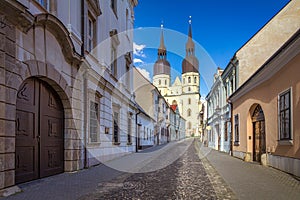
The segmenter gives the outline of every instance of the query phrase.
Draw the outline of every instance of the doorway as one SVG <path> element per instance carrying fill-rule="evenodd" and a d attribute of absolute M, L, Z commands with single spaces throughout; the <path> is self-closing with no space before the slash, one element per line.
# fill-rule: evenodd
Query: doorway
<path fill-rule="evenodd" d="M 20 183 L 60 173 L 64 171 L 64 119 L 64 110 L 60 98 L 54 90 L 45 82 L 36 78 L 32 78 L 24 81 L 17 94 L 16 117 L 16 151 L 15 164 L 16 168 L 15 179 L 17 184 Z"/>
<path fill-rule="evenodd" d="M 265 120 L 263 111 L 260 105 L 257 105 L 254 111 L 252 116 L 253 130 L 253 161 L 260 162 L 261 162 L 261 155 L 265 153 L 266 153 L 266 149 L 265 132 Z"/>

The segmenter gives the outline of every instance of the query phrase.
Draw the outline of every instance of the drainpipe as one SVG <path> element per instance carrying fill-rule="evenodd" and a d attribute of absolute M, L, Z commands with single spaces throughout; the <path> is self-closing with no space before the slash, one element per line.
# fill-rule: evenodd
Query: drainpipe
<path fill-rule="evenodd" d="M 84 123 L 83 127 L 84 135 L 84 168 L 88 168 L 87 155 L 87 134 L 87 127 L 88 109 L 88 105 L 87 100 L 88 102 L 87 91 L 87 81 L 88 71 L 86 70 L 83 76 L 83 86 L 84 104 Z"/>
<path fill-rule="evenodd" d="M 233 126 L 234 128 L 233 123 L 233 111 L 232 107 L 233 108 L 231 100 L 228 100 L 228 104 L 230 105 L 230 113 L 231 127 L 230 143 L 230 155 L 233 156 L 233 143 L 232 145 L 233 139 Z"/>
<path fill-rule="evenodd" d="M 138 111 L 135 116 L 136 130 L 136 138 L 135 136 L 136 140 L 136 152 L 138 152 L 138 123 L 137 116 L 141 113 L 139 109 L 138 110 Z"/>

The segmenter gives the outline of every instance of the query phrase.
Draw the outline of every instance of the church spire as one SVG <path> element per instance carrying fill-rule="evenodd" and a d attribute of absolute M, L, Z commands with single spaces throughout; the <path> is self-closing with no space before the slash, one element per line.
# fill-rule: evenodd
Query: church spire
<path fill-rule="evenodd" d="M 158 49 L 158 58 L 163 59 L 167 58 L 166 57 L 166 48 L 164 44 L 164 40 L 163 27 L 163 22 L 161 25 L 161 34 L 160 41 L 160 45 Z"/>
<path fill-rule="evenodd" d="M 192 37 L 192 20 L 190 15 L 189 17 L 189 22 L 188 39 L 186 45 L 186 54 L 185 58 L 182 62 L 182 73 L 184 74 L 190 72 L 199 72 L 199 62 L 197 58 L 195 56 L 195 44 Z"/>
<path fill-rule="evenodd" d="M 192 38 L 192 16 L 189 16 L 189 29 L 188 36 L 188 40 L 186 44 L 186 56 L 194 55 L 194 51 L 195 45 Z"/>
<path fill-rule="evenodd" d="M 170 76 L 170 64 L 167 60 L 166 55 L 167 57 L 167 50 L 164 43 L 164 37 L 163 26 L 163 22 L 161 25 L 160 43 L 160 44 L 158 48 L 158 56 L 157 60 L 154 65 L 153 72 L 153 74 L 154 76 L 163 74 L 166 75 Z M 167 81 L 168 83 L 171 81 Z"/>

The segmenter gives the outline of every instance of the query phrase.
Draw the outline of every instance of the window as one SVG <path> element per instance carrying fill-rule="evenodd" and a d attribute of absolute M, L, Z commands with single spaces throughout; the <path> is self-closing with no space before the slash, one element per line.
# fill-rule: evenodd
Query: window
<path fill-rule="evenodd" d="M 87 49 L 90 53 L 95 46 L 95 34 L 96 36 L 95 32 L 96 28 L 95 26 L 96 26 L 95 20 L 89 13 L 88 18 L 88 25 L 87 29 L 88 27 L 87 36 Z"/>
<path fill-rule="evenodd" d="M 227 141 L 228 141 L 228 122 L 225 122 L 224 125 L 224 140 Z"/>
<path fill-rule="evenodd" d="M 239 116 L 237 113 L 234 117 L 234 126 L 235 140 L 234 145 L 239 145 Z"/>
<path fill-rule="evenodd" d="M 146 127 L 144 127 L 144 137 L 143 137 L 145 141 L 146 137 Z"/>
<path fill-rule="evenodd" d="M 128 119 L 128 127 L 127 140 L 127 144 L 132 144 L 132 138 L 131 140 L 132 130 L 132 122 L 131 118 L 132 114 L 129 114 Z"/>
<path fill-rule="evenodd" d="M 99 130 L 99 105 L 98 103 L 99 101 L 96 102 L 90 101 L 90 115 L 89 132 L 89 142 L 94 143 L 94 142 L 98 142 L 99 138 L 98 136 Z"/>
<path fill-rule="evenodd" d="M 117 17 L 117 0 L 111 0 L 111 7 L 116 17 Z"/>
<path fill-rule="evenodd" d="M 147 127 L 147 140 L 149 140 L 149 129 Z"/>
<path fill-rule="evenodd" d="M 192 125 L 191 122 L 188 122 L 188 129 L 192 129 Z"/>
<path fill-rule="evenodd" d="M 127 8 L 126 11 L 126 27 L 125 28 L 126 34 L 128 34 L 128 30 L 129 20 L 129 12 Z"/>
<path fill-rule="evenodd" d="M 188 83 L 191 83 L 191 77 L 188 77 Z"/>
<path fill-rule="evenodd" d="M 189 86 L 188 89 L 189 93 L 191 90 L 191 88 Z"/>
<path fill-rule="evenodd" d="M 167 80 L 165 80 L 165 85 L 167 85 Z"/>
<path fill-rule="evenodd" d="M 114 110 L 113 121 L 113 143 L 116 144 L 120 144 L 119 139 L 119 124 L 118 126 L 119 122 L 119 113 L 115 111 Z"/>
<path fill-rule="evenodd" d="M 127 78 L 126 83 L 127 87 L 130 91 L 130 65 L 127 64 L 126 67 L 126 80 Z"/>
<path fill-rule="evenodd" d="M 290 140 L 292 139 L 291 134 L 291 94 L 290 90 L 287 91 L 279 95 L 279 128 L 280 140 Z"/>
<path fill-rule="evenodd" d="M 116 48 L 112 46 L 111 51 L 111 72 L 113 76 L 117 78 L 117 52 Z"/>
<path fill-rule="evenodd" d="M 187 115 L 188 117 L 191 116 L 191 109 L 188 109 L 187 111 Z"/>
<path fill-rule="evenodd" d="M 194 77 L 194 83 L 197 83 L 197 77 Z"/>
<path fill-rule="evenodd" d="M 161 85 L 161 80 L 159 80 L 159 85 Z"/>
<path fill-rule="evenodd" d="M 188 104 L 191 104 L 191 98 L 188 98 Z"/>
<path fill-rule="evenodd" d="M 185 78 L 183 78 L 183 84 L 185 84 Z"/>

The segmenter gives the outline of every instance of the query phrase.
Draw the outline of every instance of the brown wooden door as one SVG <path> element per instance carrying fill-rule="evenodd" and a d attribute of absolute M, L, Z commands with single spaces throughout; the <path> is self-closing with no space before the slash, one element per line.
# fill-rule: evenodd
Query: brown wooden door
<path fill-rule="evenodd" d="M 63 144 L 63 108 L 58 96 L 53 89 L 45 83 L 37 79 L 27 79 L 22 85 L 17 95 L 17 106 L 16 129 L 16 183 L 20 183 L 55 174 L 63 172 L 63 155 L 64 151 Z"/>
<path fill-rule="evenodd" d="M 261 155 L 266 152 L 265 137 L 265 122 L 263 121 L 257 121 L 253 123 L 254 137 L 254 151 L 253 160 L 259 162 L 261 161 Z"/>

